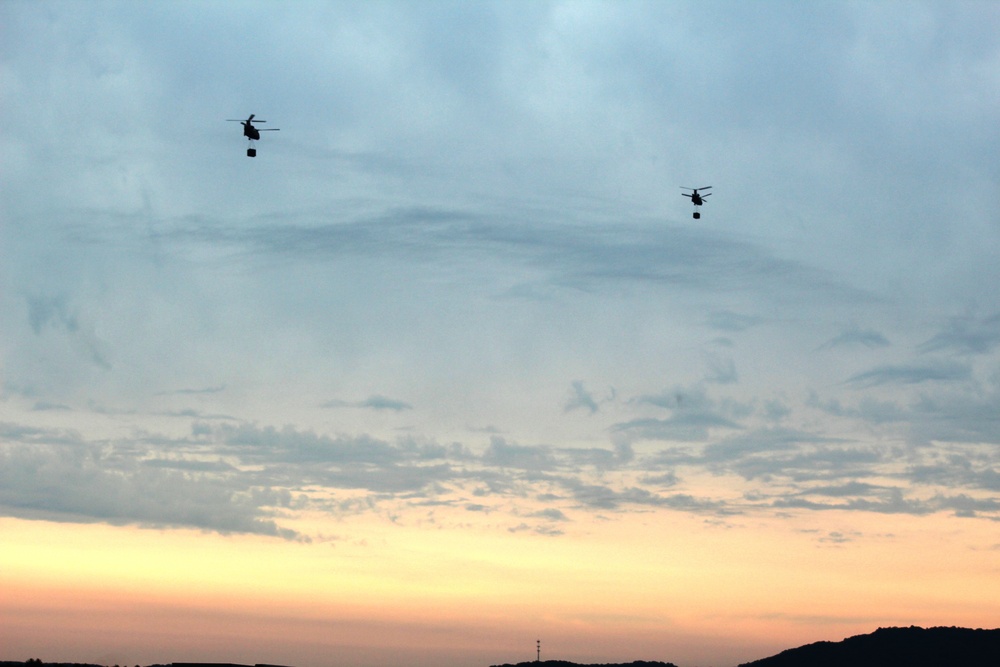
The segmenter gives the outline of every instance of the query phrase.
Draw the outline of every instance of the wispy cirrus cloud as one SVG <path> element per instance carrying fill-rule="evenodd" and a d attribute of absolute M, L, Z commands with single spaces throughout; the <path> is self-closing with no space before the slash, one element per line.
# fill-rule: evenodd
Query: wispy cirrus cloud
<path fill-rule="evenodd" d="M 765 320 L 761 317 L 725 310 L 711 312 L 707 319 L 707 325 L 714 329 L 725 332 L 734 333 L 742 332 L 760 324 Z"/>
<path fill-rule="evenodd" d="M 625 283 L 698 292 L 722 290 L 744 292 L 766 300 L 777 298 L 799 300 L 809 294 L 840 303 L 872 303 L 876 296 L 812 265 L 780 257 L 754 242 L 724 237 L 707 231 L 633 220 L 625 224 L 600 209 L 579 212 L 586 223 L 571 223 L 544 207 L 513 214 L 502 200 L 489 208 L 425 206 L 407 208 L 389 207 L 344 219 L 342 213 L 321 211 L 301 213 L 279 223 L 263 217 L 250 224 L 233 225 L 219 219 L 208 225 L 178 219 L 170 229 L 157 232 L 158 241 L 232 249 L 252 257 L 289 262 L 314 261 L 344 257 L 398 256 L 408 261 L 442 266 L 443 260 L 478 261 L 479 271 L 502 265 L 530 270 L 534 286 L 587 291 L 612 290 Z M 726 333 L 742 331 L 763 321 L 758 317 L 722 311 L 709 316 L 708 325 Z M 529 215 L 530 225 L 521 218 Z"/>
<path fill-rule="evenodd" d="M 888 347 L 890 344 L 889 340 L 881 333 L 873 329 L 863 329 L 855 325 L 821 345 L 818 349 L 822 350 L 835 348 L 839 347 L 859 345 L 868 348 L 877 348 Z"/>
<path fill-rule="evenodd" d="M 395 412 L 399 412 L 414 409 L 412 404 L 396 399 L 393 399 L 382 395 L 374 394 L 365 399 L 353 401 L 349 401 L 336 399 L 324 402 L 319 406 L 325 408 L 360 408 L 381 411 L 386 410 Z"/>
<path fill-rule="evenodd" d="M 572 384 L 571 395 L 564 406 L 564 412 L 569 412 L 576 409 L 583 409 L 592 414 L 596 413 L 599 409 L 597 401 L 592 394 L 585 389 L 581 381 L 574 381 Z"/>
<path fill-rule="evenodd" d="M 591 414 L 597 413 L 600 408 L 601 404 L 612 402 L 616 399 L 617 393 L 612 387 L 605 397 L 597 397 L 590 390 L 586 389 L 582 381 L 576 380 L 571 383 L 570 396 L 566 401 L 563 408 L 564 412 L 571 412 L 575 410 L 584 410 Z"/>
<path fill-rule="evenodd" d="M 738 429 L 742 428 L 739 424 L 717 414 L 689 411 L 684 413 L 661 419 L 653 418 L 641 418 L 615 424 L 611 429 L 632 439 L 655 440 L 672 440 L 692 442 L 702 442 L 708 439 L 712 429 Z"/>
<path fill-rule="evenodd" d="M 729 384 L 736 383 L 739 378 L 735 362 L 731 357 L 725 358 L 713 355 L 709 357 L 707 361 L 709 370 L 705 378 L 706 382 L 721 384 Z"/>
<path fill-rule="evenodd" d="M 166 391 L 157 392 L 157 395 L 163 396 L 172 395 L 208 395 L 221 393 L 225 391 L 227 387 L 225 384 L 198 388 L 184 388 Z"/>
<path fill-rule="evenodd" d="M 652 407 L 669 411 L 670 415 L 666 417 L 642 417 L 612 424 L 611 430 L 630 439 L 669 440 L 700 442 L 710 441 L 713 432 L 742 429 L 743 425 L 738 420 L 746 412 L 739 406 L 732 403 L 721 404 L 710 398 L 704 386 L 677 387 L 655 394 L 643 394 L 629 400 L 629 404 L 635 407 Z"/>
<path fill-rule="evenodd" d="M 850 384 L 865 387 L 871 387 L 889 384 L 896 384 L 909 385 L 930 382 L 950 382 L 968 380 L 971 376 L 971 369 L 968 365 L 957 362 L 942 360 L 922 363 L 889 365 L 883 365 L 850 377 L 846 382 Z"/>
<path fill-rule="evenodd" d="M 80 352 L 96 366 L 105 370 L 111 370 L 112 366 L 106 347 L 95 332 L 95 325 L 91 322 L 82 322 L 79 314 L 73 306 L 68 295 L 62 293 L 54 296 L 29 295 L 25 297 L 28 311 L 28 323 L 36 336 L 43 336 L 49 333 L 64 338 L 67 343 Z"/>
<path fill-rule="evenodd" d="M 976 499 L 963 494 L 957 495 L 936 495 L 928 499 L 906 497 L 901 489 L 889 488 L 881 497 L 873 499 L 854 497 L 842 502 L 822 502 L 807 500 L 802 498 L 778 499 L 772 504 L 777 508 L 791 508 L 818 511 L 859 511 L 883 514 L 906 514 L 916 516 L 922 516 L 943 511 L 951 511 L 956 517 L 973 518 L 982 515 L 989 517 L 995 521 L 999 521 L 1000 502 L 994 499 Z"/>
<path fill-rule="evenodd" d="M 1000 346 L 1000 312 L 991 316 L 980 318 L 969 316 L 951 319 L 942 330 L 921 345 L 920 350 L 926 352 L 936 352 L 940 351 L 975 355 L 988 354 Z"/>

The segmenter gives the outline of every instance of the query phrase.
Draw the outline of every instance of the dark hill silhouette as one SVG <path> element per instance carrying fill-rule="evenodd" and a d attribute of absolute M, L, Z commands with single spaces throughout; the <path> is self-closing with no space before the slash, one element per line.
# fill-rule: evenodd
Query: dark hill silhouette
<path fill-rule="evenodd" d="M 823 641 L 787 650 L 774 656 L 743 664 L 738 667 L 941 667 L 945 666 L 966 667 L 997 667 L 1000 663 L 1000 629 L 991 630 L 944 627 L 923 628 L 913 626 L 906 628 L 895 627 L 881 628 L 870 634 L 854 636 L 838 642 Z"/>
<path fill-rule="evenodd" d="M 1000 629 L 987 630 L 952 627 L 923 628 L 912 626 L 907 628 L 894 627 L 880 628 L 871 634 L 854 636 L 838 642 L 822 641 L 787 650 L 770 657 L 738 665 L 743 667 L 1000 667 Z M 545 660 L 496 665 L 490 667 L 678 667 L 672 663 L 659 661 L 636 661 L 624 663 L 583 664 L 560 660 Z M 99 665 L 83 663 L 50 663 L 33 659 L 28 661 L 0 661 L 0 667 L 103 667 Z M 152 665 L 149 667 L 251 667 L 229 663 L 173 663 L 168 665 Z M 257 664 L 252 667 L 280 667 L 271 665 Z"/>
<path fill-rule="evenodd" d="M 543 661 L 530 661 L 513 664 L 495 665 L 490 667 L 678 667 L 672 663 L 657 661 L 635 661 L 628 663 L 583 664 L 560 660 L 547 660 Z"/>

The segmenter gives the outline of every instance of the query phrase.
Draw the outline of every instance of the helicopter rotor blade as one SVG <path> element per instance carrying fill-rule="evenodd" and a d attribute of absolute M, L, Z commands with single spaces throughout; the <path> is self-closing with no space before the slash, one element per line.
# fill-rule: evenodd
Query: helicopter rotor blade
<path fill-rule="evenodd" d="M 247 122 L 252 122 L 255 115 L 256 114 L 251 114 L 247 120 Z"/>
<path fill-rule="evenodd" d="M 280 131 L 280 128 L 269 128 L 265 129 L 264 128 L 257 130 L 261 132 L 266 131 Z"/>
<path fill-rule="evenodd" d="M 707 190 L 712 188 L 712 186 L 705 186 L 707 187 L 698 188 L 698 190 Z"/>

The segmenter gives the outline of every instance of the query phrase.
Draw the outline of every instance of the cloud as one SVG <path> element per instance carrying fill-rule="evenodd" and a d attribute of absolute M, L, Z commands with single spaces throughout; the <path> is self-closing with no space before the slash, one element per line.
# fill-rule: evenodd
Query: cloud
<path fill-rule="evenodd" d="M 815 392 L 810 392 L 805 405 L 816 408 L 830 415 L 855 419 L 874 425 L 905 422 L 912 416 L 912 412 L 894 401 L 882 400 L 869 396 L 864 396 L 858 399 L 855 405 L 847 405 L 839 399 L 822 400 Z"/>
<path fill-rule="evenodd" d="M 931 393 L 924 393 L 913 403 L 908 419 L 909 432 L 916 442 L 923 443 L 935 442 L 1000 443 L 1000 387 L 995 383 L 988 387 L 973 386 L 964 391 L 959 388 Z"/>
<path fill-rule="evenodd" d="M 625 464 L 632 460 L 633 453 L 628 446 L 619 446 L 612 450 L 602 447 L 561 447 L 553 450 L 557 457 L 560 464 L 563 468 L 576 469 L 590 468 L 601 471 L 621 468 Z"/>
<path fill-rule="evenodd" d="M 151 468 L 206 473 L 238 473 L 238 469 L 229 463 L 222 460 L 203 460 L 180 458 L 147 458 L 142 461 L 143 465 Z"/>
<path fill-rule="evenodd" d="M 490 443 L 482 458 L 486 465 L 504 468 L 514 468 L 537 471 L 552 470 L 557 467 L 551 448 L 546 446 L 526 446 L 507 443 L 505 439 L 497 436 L 490 437 Z"/>
<path fill-rule="evenodd" d="M 151 527 L 179 527 L 198 528 L 225 533 L 254 533 L 290 539 L 307 539 L 295 531 L 278 526 L 275 509 L 290 507 L 294 498 L 286 490 L 248 485 L 248 481 L 224 466 L 169 466 L 158 463 L 147 465 L 133 459 L 114 457 L 98 446 L 77 442 L 74 446 L 6 445 L 0 449 L 0 506 L 5 507 L 8 515 L 62 521 L 89 522 L 99 521 L 117 525 L 130 524 Z"/>
<path fill-rule="evenodd" d="M 977 499 L 964 494 L 950 496 L 940 495 L 933 498 L 930 503 L 938 509 L 946 509 L 953 510 L 956 516 L 970 518 L 983 514 L 991 516 L 994 521 L 1000 521 L 1000 516 L 996 516 L 1000 510 L 1000 501 L 994 498 L 986 499 Z"/>
<path fill-rule="evenodd" d="M 564 412 L 569 412 L 576 409 L 582 409 L 586 410 L 591 414 L 596 413 L 599 408 L 598 404 L 591 393 L 584 388 L 582 381 L 574 381 L 571 386 L 571 390 L 572 394 L 564 406 Z"/>
<path fill-rule="evenodd" d="M 36 335 L 40 335 L 44 329 L 50 327 L 64 330 L 71 333 L 76 333 L 80 329 L 77 317 L 69 312 L 65 296 L 57 297 L 27 297 L 28 313 L 29 324 Z"/>
<path fill-rule="evenodd" d="M 906 498 L 902 489 L 890 488 L 877 499 L 853 498 L 845 502 L 829 503 L 816 502 L 802 499 L 780 499 L 773 502 L 775 508 L 792 508 L 822 511 L 836 510 L 841 511 L 859 511 L 886 514 L 906 514 L 916 516 L 922 516 L 942 511 L 952 511 L 956 517 L 974 518 L 982 514 L 989 515 L 994 521 L 1000 521 L 1000 516 L 995 516 L 1000 510 L 1000 503 L 994 499 L 976 499 L 963 494 L 954 496 L 938 495 L 926 500 Z"/>
<path fill-rule="evenodd" d="M 679 493 L 664 495 L 638 487 L 625 487 L 618 490 L 606 485 L 570 482 L 566 482 L 566 486 L 572 493 L 574 499 L 585 507 L 606 511 L 614 511 L 629 507 L 648 507 L 663 508 L 698 513 L 729 513 L 736 510 L 726 507 L 725 502 L 704 498 L 697 498 L 688 494 Z"/>
<path fill-rule="evenodd" d="M 734 333 L 742 332 L 763 322 L 761 317 L 742 314 L 729 311 L 716 311 L 709 314 L 707 325 L 714 329 L 727 332 Z"/>
<path fill-rule="evenodd" d="M 886 347 L 891 344 L 882 333 L 871 329 L 862 329 L 856 326 L 852 326 L 851 328 L 845 331 L 821 345 L 818 349 L 822 350 L 840 347 L 860 345 L 871 349 L 876 348 Z"/>
<path fill-rule="evenodd" d="M 672 414 L 666 418 L 641 417 L 613 424 L 610 430 L 629 439 L 666 440 L 697 442 L 709 440 L 713 429 L 739 430 L 744 427 L 732 418 L 744 411 L 734 403 L 719 404 L 709 397 L 704 387 L 695 386 L 690 388 L 679 387 L 656 394 L 644 394 L 629 400 L 629 404 L 637 407 L 650 406 L 670 410 Z"/>
<path fill-rule="evenodd" d="M 866 387 L 871 387 L 889 384 L 901 384 L 905 385 L 941 381 L 960 381 L 969 379 L 971 375 L 970 366 L 956 362 L 938 361 L 920 364 L 898 365 L 883 365 L 853 376 L 848 379 L 846 383 Z"/>
<path fill-rule="evenodd" d="M 792 409 L 783 401 L 776 399 L 770 399 L 765 402 L 763 413 L 769 421 L 780 421 L 788 416 L 792 413 Z"/>
<path fill-rule="evenodd" d="M 564 531 L 549 524 L 537 525 L 533 526 L 523 522 L 515 526 L 508 528 L 508 532 L 514 533 L 527 532 L 531 532 L 540 535 L 552 537 L 556 537 L 564 534 Z"/>
<path fill-rule="evenodd" d="M 945 328 L 920 346 L 920 350 L 924 352 L 937 352 L 941 351 L 954 353 L 980 355 L 990 353 L 1000 345 L 1000 313 L 981 319 L 970 316 L 950 320 Z"/>
<path fill-rule="evenodd" d="M 938 509 L 935 505 L 918 500 L 905 498 L 902 490 L 897 488 L 889 488 L 881 498 L 874 500 L 854 497 L 842 502 L 830 503 L 818 502 L 797 498 L 776 499 L 772 505 L 777 508 L 796 509 L 805 509 L 819 511 L 839 510 L 844 511 L 858 511 L 887 514 L 908 514 L 918 516 L 929 514 Z"/>
<path fill-rule="evenodd" d="M 799 483 L 811 481 L 850 478 L 867 475 L 886 459 L 887 454 L 872 447 L 864 447 L 839 438 L 788 428 L 758 428 L 706 445 L 696 462 L 718 472 L 733 472 L 749 480 L 783 480 Z"/>
<path fill-rule="evenodd" d="M 868 395 L 863 395 L 851 402 L 834 399 L 821 400 L 813 391 L 806 400 L 806 404 L 835 417 L 853 420 L 867 428 L 892 429 L 902 438 L 915 445 L 950 442 L 959 443 L 998 443 L 998 423 L 1000 412 L 1000 385 L 995 381 L 985 383 L 974 382 L 925 388 L 912 400 L 884 400 Z"/>
<path fill-rule="evenodd" d="M 852 481 L 844 484 L 833 486 L 824 486 L 812 487 L 807 490 L 810 495 L 821 495 L 837 497 L 868 495 L 881 491 L 885 491 L 884 487 L 878 487 L 874 485 L 855 481 Z"/>
<path fill-rule="evenodd" d="M 568 412 L 573 410 L 582 408 L 593 414 L 598 411 L 598 406 L 596 401 L 590 393 L 585 390 L 581 381 L 574 381 L 572 384 L 572 395 L 567 401 L 564 407 L 564 412 Z"/>
<path fill-rule="evenodd" d="M 953 457 L 925 447 L 905 450 L 866 445 L 790 428 L 743 429 L 739 434 L 712 441 L 691 440 L 684 452 L 673 448 L 637 454 L 632 449 L 580 448 L 513 444 L 495 435 L 479 453 L 467 445 L 409 438 L 386 441 L 362 435 L 333 437 L 289 427 L 194 422 L 190 438 L 175 439 L 149 434 L 131 441 L 91 443 L 75 432 L 6 424 L 0 429 L 5 476 L 0 481 L 0 504 L 8 515 L 161 527 L 186 526 L 227 533 L 248 532 L 290 539 L 308 538 L 282 526 L 282 519 L 306 507 L 332 514 L 380 512 L 391 517 L 399 503 L 500 513 L 566 523 L 565 503 L 593 513 L 626 512 L 652 508 L 719 516 L 758 511 L 786 510 L 924 514 L 946 511 L 970 518 L 997 519 L 1000 509 L 991 495 L 1000 487 L 995 455 L 985 450 L 970 459 L 967 446 L 955 445 Z M 736 474 L 758 485 L 741 498 L 699 494 L 685 480 L 705 474 Z M 554 536 L 561 532 L 525 524 L 515 530 L 536 530 Z M 896 478 L 899 487 L 871 481 Z"/>
<path fill-rule="evenodd" d="M 569 521 L 568 517 L 560 510 L 555 508 L 548 508 L 531 514 L 530 516 L 536 518 L 543 518 L 552 521 L 564 522 Z"/>
<path fill-rule="evenodd" d="M 799 430 L 784 428 L 757 429 L 710 443 L 704 447 L 704 459 L 711 461 L 727 461 L 744 459 L 750 456 L 762 453 L 784 452 L 797 450 L 797 446 L 803 443 L 827 442 L 828 438 Z"/>
<path fill-rule="evenodd" d="M 314 261 L 344 257 L 398 256 L 408 261 L 441 266 L 442 262 L 476 263 L 478 271 L 489 271 L 501 264 L 526 270 L 548 288 L 606 292 L 626 284 L 700 292 L 740 291 L 762 300 L 817 298 L 838 303 L 867 303 L 876 300 L 870 292 L 851 286 L 833 274 L 801 262 L 782 259 L 762 246 L 702 230 L 656 225 L 640 219 L 622 221 L 598 209 L 578 212 L 583 222 L 571 223 L 543 208 L 518 211 L 523 206 L 497 200 L 474 208 L 442 205 L 401 208 L 375 203 L 376 210 L 346 219 L 342 212 L 328 211 L 287 215 L 279 224 L 267 218 L 255 219 L 252 226 L 227 224 L 225 220 L 212 220 L 210 226 L 178 220 L 172 229 L 157 234 L 159 239 L 177 244 L 193 243 L 232 249 L 254 256 L 289 262 Z M 733 315 L 716 316 L 715 322 L 748 325 L 755 319 Z M 535 293 L 525 281 L 519 285 L 521 293 Z"/>
<path fill-rule="evenodd" d="M 724 358 L 712 356 L 708 358 L 709 372 L 706 376 L 705 381 L 718 384 L 729 384 L 736 383 L 739 377 L 736 370 L 735 361 L 731 358 Z"/>
<path fill-rule="evenodd" d="M 673 472 L 665 472 L 667 473 L 644 475 L 639 479 L 643 484 L 652 486 L 661 487 L 673 486 L 677 485 L 680 481 L 679 477 Z"/>
<path fill-rule="evenodd" d="M 360 407 L 370 408 L 376 410 L 389 410 L 398 412 L 413 409 L 412 404 L 378 395 L 373 395 L 361 402 Z"/>
<path fill-rule="evenodd" d="M 67 295 L 61 295 L 52 297 L 26 296 L 29 325 L 36 336 L 44 336 L 48 331 L 62 337 L 75 347 L 81 349 L 93 364 L 104 370 L 111 370 L 111 365 L 92 327 L 81 325 L 79 315 L 71 309 Z"/>
<path fill-rule="evenodd" d="M 858 533 L 848 534 L 838 531 L 831 531 L 825 536 L 818 538 L 818 541 L 822 543 L 839 544 L 849 543 L 855 541 L 859 535 Z"/>
<path fill-rule="evenodd" d="M 197 388 L 185 388 L 168 391 L 157 392 L 157 395 L 200 395 L 217 394 L 225 391 L 227 387 L 223 384 L 209 387 Z"/>
<path fill-rule="evenodd" d="M 413 409 L 412 405 L 403 401 L 386 397 L 381 395 L 372 395 L 365 399 L 356 401 L 331 400 L 323 403 L 320 407 L 331 408 L 349 407 L 370 409 L 378 411 L 388 410 L 389 411 L 400 412 Z"/>
<path fill-rule="evenodd" d="M 486 505 L 475 503 L 470 503 L 465 506 L 465 510 L 472 512 L 481 512 L 486 513 L 493 509 Z"/>
<path fill-rule="evenodd" d="M 612 431 L 620 433 L 631 439 L 700 442 L 708 440 L 711 429 L 738 429 L 742 428 L 739 424 L 716 414 L 706 413 L 686 412 L 666 419 L 643 418 L 617 423 L 612 426 Z"/>
<path fill-rule="evenodd" d="M 44 401 L 40 401 L 33 404 L 32 410 L 37 411 L 72 411 L 71 407 L 67 405 L 59 403 L 52 403 Z"/>
<path fill-rule="evenodd" d="M 388 442 L 364 436 L 354 438 L 348 437 L 332 437 L 288 426 L 277 428 L 273 426 L 259 427 L 248 422 L 234 425 L 224 424 L 210 427 L 222 450 L 250 463 L 280 462 L 285 463 L 351 463 L 385 465 L 397 463 L 403 459 L 403 453 Z"/>

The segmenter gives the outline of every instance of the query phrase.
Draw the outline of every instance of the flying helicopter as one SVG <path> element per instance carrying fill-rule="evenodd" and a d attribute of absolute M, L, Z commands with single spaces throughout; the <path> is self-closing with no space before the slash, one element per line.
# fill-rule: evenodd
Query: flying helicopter
<path fill-rule="evenodd" d="M 237 119 L 227 119 L 227 122 L 239 122 L 244 126 L 243 135 L 248 138 L 249 144 L 247 151 L 247 157 L 256 157 L 256 149 L 254 146 L 254 141 L 259 140 L 261 131 L 279 131 L 279 128 L 258 129 L 253 125 L 255 114 L 251 114 L 245 121 Z M 268 121 L 262 120 L 257 120 L 256 123 L 265 123 Z"/>
<path fill-rule="evenodd" d="M 704 199 L 711 195 L 712 193 L 701 194 L 698 190 L 708 190 L 713 186 L 709 186 L 697 188 L 681 187 L 682 190 L 691 190 L 691 193 L 684 193 L 681 195 L 690 198 L 696 209 L 693 214 L 693 219 L 700 219 L 701 215 L 698 209 L 704 202 Z"/>

